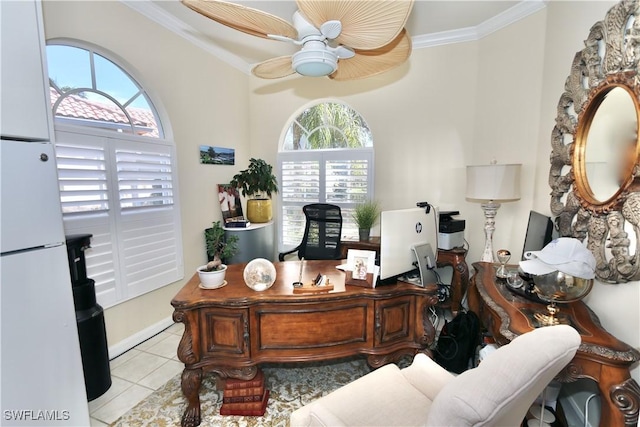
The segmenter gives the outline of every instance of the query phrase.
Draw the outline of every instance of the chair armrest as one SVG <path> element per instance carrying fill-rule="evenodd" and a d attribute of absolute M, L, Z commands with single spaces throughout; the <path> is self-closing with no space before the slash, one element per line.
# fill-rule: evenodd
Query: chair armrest
<path fill-rule="evenodd" d="M 293 253 L 299 250 L 300 246 L 299 244 L 298 246 L 288 251 L 279 253 L 278 258 L 281 262 L 285 260 L 285 256 Z"/>
<path fill-rule="evenodd" d="M 436 396 L 445 385 L 455 377 L 455 375 L 443 368 L 425 354 L 419 353 L 415 356 L 411 365 L 401 370 L 404 377 L 417 389 L 431 400 L 435 399 Z"/>

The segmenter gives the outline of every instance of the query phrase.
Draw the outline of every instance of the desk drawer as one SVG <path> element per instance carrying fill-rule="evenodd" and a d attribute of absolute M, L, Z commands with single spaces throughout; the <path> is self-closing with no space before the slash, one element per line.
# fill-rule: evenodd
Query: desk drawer
<path fill-rule="evenodd" d="M 300 360 L 310 360 L 322 353 L 325 357 L 334 352 L 338 358 L 342 353 L 352 353 L 354 349 L 373 348 L 373 301 L 360 300 L 358 301 L 336 301 L 329 303 L 276 304 L 268 306 L 251 308 L 251 337 L 252 357 L 275 356 L 300 357 Z"/>

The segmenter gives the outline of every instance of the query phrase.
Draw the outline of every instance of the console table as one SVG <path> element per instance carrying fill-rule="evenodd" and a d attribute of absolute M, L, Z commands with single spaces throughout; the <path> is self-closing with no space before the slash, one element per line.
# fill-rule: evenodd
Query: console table
<path fill-rule="evenodd" d="M 629 370 L 634 363 L 640 360 L 640 352 L 608 333 L 601 325 L 597 316 L 581 301 L 568 304 L 559 304 L 560 313 L 581 334 L 582 342 L 573 360 L 559 375 L 557 379 L 562 382 L 570 382 L 580 378 L 588 378 L 597 382 L 602 399 L 602 412 L 599 426 L 637 426 L 640 404 L 640 387 L 636 381 L 631 378 Z M 546 305 L 534 302 L 510 292 L 503 280 L 495 277 L 496 266 L 485 262 L 473 263 L 476 272 L 472 280 L 469 292 L 469 308 L 478 314 L 484 325 L 493 335 L 498 345 L 506 344 L 519 335 L 540 326 L 534 316 L 537 311 L 546 312 Z"/>
<path fill-rule="evenodd" d="M 371 367 L 378 367 L 419 351 L 426 351 L 435 338 L 435 330 L 429 319 L 429 308 L 437 302 L 436 285 L 425 288 L 403 283 L 370 288 L 344 285 L 345 273 L 335 268 L 342 261 L 304 261 L 302 283 L 309 283 L 319 273 L 326 275 L 337 291 L 329 293 L 294 294 L 292 283 L 298 280 L 301 261 L 275 262 L 277 278 L 273 286 L 265 291 L 257 293 L 245 285 L 243 278 L 245 263 L 229 265 L 226 274 L 227 285 L 218 289 L 201 289 L 196 273 L 170 302 L 174 308 L 173 320 L 184 324 L 185 330 L 178 347 L 178 356 L 185 366 L 182 376 L 181 388 L 188 401 L 188 406 L 182 418 L 182 426 L 195 426 L 200 424 L 200 406 L 199 393 L 203 372 L 215 372 L 222 378 L 231 377 L 245 379 L 253 378 L 261 362 L 296 362 L 328 360 L 363 354 Z"/>
<path fill-rule="evenodd" d="M 453 270 L 451 282 L 451 294 L 449 299 L 443 303 L 438 304 L 439 307 L 450 308 L 454 316 L 462 309 L 461 303 L 464 296 L 467 291 L 469 283 L 469 270 L 465 258 L 468 250 L 462 248 L 454 248 L 450 250 L 437 249 L 437 266 L 442 267 L 451 266 Z M 379 258 L 380 250 L 380 236 L 372 236 L 369 241 L 345 240 L 341 241 L 341 258 L 347 258 L 348 249 L 367 250 L 376 251 L 376 258 Z"/>

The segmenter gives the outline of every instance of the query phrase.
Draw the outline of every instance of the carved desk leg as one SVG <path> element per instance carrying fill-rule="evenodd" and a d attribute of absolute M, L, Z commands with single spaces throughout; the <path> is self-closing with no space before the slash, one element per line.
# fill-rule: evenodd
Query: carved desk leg
<path fill-rule="evenodd" d="M 620 384 L 611 387 L 609 396 L 612 402 L 616 405 L 618 410 L 622 413 L 625 426 L 637 426 L 638 424 L 640 407 L 640 387 L 636 381 L 630 378 Z"/>
<path fill-rule="evenodd" d="M 573 377 L 583 377 L 590 378 L 595 380 L 599 389 L 601 398 L 601 415 L 599 424 L 601 427 L 620 426 L 637 426 L 640 408 L 640 387 L 636 381 L 630 377 L 628 369 L 620 366 L 602 365 L 595 376 L 589 375 L 580 375 L 581 369 L 588 365 L 583 365 L 578 366 L 578 375 Z"/>
<path fill-rule="evenodd" d="M 185 368 L 182 374 L 181 388 L 188 401 L 188 405 L 182 417 L 181 424 L 184 427 L 195 427 L 199 425 L 201 421 L 201 412 L 199 394 L 202 378 L 202 369 L 193 369 Z"/>
<path fill-rule="evenodd" d="M 451 250 L 438 250 L 438 267 L 450 266 L 453 268 L 453 272 L 451 284 L 451 309 L 454 316 L 462 309 L 461 303 L 469 285 L 469 269 L 465 259 L 466 254 L 466 250 L 462 248 L 455 248 Z"/>
<path fill-rule="evenodd" d="M 173 314 L 173 321 L 184 323 L 185 329 L 179 344 L 177 353 L 180 360 L 185 364 L 185 368 L 182 374 L 181 388 L 188 401 L 188 405 L 182 417 L 182 427 L 194 427 L 199 425 L 201 421 L 201 412 L 199 394 L 203 373 L 201 368 L 192 369 L 187 366 L 197 363 L 200 359 L 199 346 L 199 335 L 197 331 L 198 326 L 196 314 L 191 311 L 175 311 Z M 196 332 L 192 331 L 195 327 Z"/>

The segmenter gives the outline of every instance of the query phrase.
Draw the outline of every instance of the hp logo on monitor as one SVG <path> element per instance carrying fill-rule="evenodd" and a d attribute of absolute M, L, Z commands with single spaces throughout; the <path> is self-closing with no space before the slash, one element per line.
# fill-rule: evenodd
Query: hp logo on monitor
<path fill-rule="evenodd" d="M 415 230 L 417 234 L 420 234 L 422 231 L 422 226 L 421 222 L 417 222 L 415 225 Z"/>

